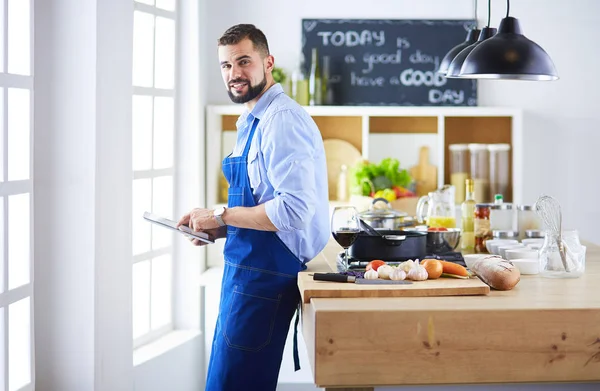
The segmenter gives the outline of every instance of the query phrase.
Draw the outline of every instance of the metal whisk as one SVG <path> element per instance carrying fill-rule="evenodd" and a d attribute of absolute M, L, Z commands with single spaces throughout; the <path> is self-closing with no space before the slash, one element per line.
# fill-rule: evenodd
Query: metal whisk
<path fill-rule="evenodd" d="M 562 216 L 560 204 L 554 197 L 543 195 L 538 198 L 535 204 L 535 210 L 548 230 L 548 234 L 551 234 L 557 238 L 557 243 L 560 255 L 565 271 L 569 272 L 571 271 L 566 256 L 566 246 L 562 239 Z"/>

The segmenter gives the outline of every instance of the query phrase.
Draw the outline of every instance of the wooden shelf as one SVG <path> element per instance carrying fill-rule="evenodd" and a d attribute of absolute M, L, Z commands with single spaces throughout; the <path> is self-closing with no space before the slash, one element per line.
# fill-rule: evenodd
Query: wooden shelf
<path fill-rule="evenodd" d="M 349 142 L 362 153 L 363 149 L 363 143 L 362 116 L 312 116 L 313 119 L 317 125 L 322 135 L 323 139 L 341 139 Z"/>
<path fill-rule="evenodd" d="M 419 116 L 413 117 L 369 117 L 369 129 L 370 133 L 438 133 L 438 117 L 423 117 Z"/>

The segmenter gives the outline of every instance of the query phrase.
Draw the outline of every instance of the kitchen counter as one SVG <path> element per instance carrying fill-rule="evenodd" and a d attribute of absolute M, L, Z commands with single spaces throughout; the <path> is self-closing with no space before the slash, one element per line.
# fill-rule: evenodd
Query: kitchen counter
<path fill-rule="evenodd" d="M 463 296 L 384 298 L 313 298 L 302 306 L 303 331 L 315 384 L 320 387 L 361 391 L 373 390 L 373 386 L 497 383 L 554 382 L 600 382 L 600 247 L 587 243 L 586 272 L 582 277 L 575 279 L 549 279 L 534 275 L 523 275 L 518 285 L 511 291 L 491 291 L 487 296 Z M 303 273 L 334 271 L 336 257 L 341 248 L 332 238 L 322 253 L 317 256 Z"/>

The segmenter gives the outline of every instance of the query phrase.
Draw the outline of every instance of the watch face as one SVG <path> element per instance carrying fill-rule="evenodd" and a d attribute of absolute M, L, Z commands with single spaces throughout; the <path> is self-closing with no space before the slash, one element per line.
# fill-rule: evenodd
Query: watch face
<path fill-rule="evenodd" d="M 216 210 L 215 208 L 214 215 L 219 216 L 223 214 L 225 209 L 224 207 L 218 207 Z"/>

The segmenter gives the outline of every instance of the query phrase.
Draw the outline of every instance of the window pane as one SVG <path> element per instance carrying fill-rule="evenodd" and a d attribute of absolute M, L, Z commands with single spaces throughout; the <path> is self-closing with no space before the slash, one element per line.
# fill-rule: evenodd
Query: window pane
<path fill-rule="evenodd" d="M 154 162 L 153 166 L 155 169 L 173 167 L 174 142 L 174 102 L 173 98 L 167 97 L 155 97 L 154 106 Z"/>
<path fill-rule="evenodd" d="M 173 217 L 173 178 L 170 176 L 165 176 L 154 178 L 153 183 L 152 210 L 155 214 L 175 220 L 179 219 Z M 159 249 L 164 247 L 171 246 L 174 232 L 165 228 L 152 224 L 152 249 Z"/>
<path fill-rule="evenodd" d="M 164 255 L 152 260 L 151 306 L 151 328 L 156 329 L 171 322 L 172 284 L 172 262 L 171 255 Z"/>
<path fill-rule="evenodd" d="M 170 11 L 174 11 L 175 9 L 175 5 L 176 1 L 174 0 L 156 0 L 156 6 L 157 8 L 161 8 Z"/>
<path fill-rule="evenodd" d="M 138 11 L 134 11 L 133 52 L 133 86 L 153 87 L 153 68 L 154 46 L 154 16 L 150 14 Z"/>
<path fill-rule="evenodd" d="M 13 74 L 30 75 L 30 0 L 8 0 L 8 72 Z"/>
<path fill-rule="evenodd" d="M 154 0 L 135 0 L 136 2 L 149 5 L 154 5 Z"/>
<path fill-rule="evenodd" d="M 155 87 L 159 88 L 172 89 L 174 86 L 174 74 L 175 52 L 175 24 L 174 20 L 161 17 L 156 17 L 156 35 L 155 72 Z"/>
<path fill-rule="evenodd" d="M 9 326 L 8 330 L 9 352 L 9 374 L 8 378 L 9 382 L 9 391 L 16 391 L 31 382 L 31 333 L 30 310 L 30 298 L 24 299 L 9 305 Z"/>
<path fill-rule="evenodd" d="M 2 6 L 0 6 L 0 72 L 5 72 L 4 66 L 5 46 L 5 42 L 4 38 L 5 30 L 4 26 L 5 18 L 5 8 Z M 1 391 L 5 391 L 1 388 L 0 389 Z M 2 4 L 1 2 L 0 5 Z M 0 374 L 1 376 L 1 371 Z"/>
<path fill-rule="evenodd" d="M 152 104 L 152 96 L 144 96 L 134 95 L 132 102 L 132 119 L 133 141 L 133 170 L 146 170 L 152 168 L 152 115 L 153 111 Z"/>
<path fill-rule="evenodd" d="M 0 88 L 0 181 L 5 181 L 4 159 L 3 155 L 5 150 L 4 145 L 6 141 L 5 139 L 4 124 L 4 119 L 5 115 L 4 110 L 5 92 L 5 88 Z"/>
<path fill-rule="evenodd" d="M 0 391 L 6 391 L 3 378 L 5 380 L 7 375 L 6 370 L 5 363 L 7 363 L 8 357 L 8 352 L 4 337 L 7 330 L 6 319 L 6 311 L 9 309 L 5 307 L 0 307 L 0 380 Z"/>
<path fill-rule="evenodd" d="M 142 261 L 133 265 L 132 276 L 133 276 L 132 291 L 132 309 L 133 337 L 136 338 L 148 332 L 150 324 L 150 261 Z"/>
<path fill-rule="evenodd" d="M 22 89 L 8 88 L 8 95 L 8 181 L 30 179 L 30 94 L 29 90 Z"/>
<path fill-rule="evenodd" d="M 151 224 L 147 221 L 143 219 L 143 213 L 147 211 L 152 211 L 151 194 L 151 179 L 139 179 L 133 181 L 133 199 L 132 208 L 133 214 L 132 218 L 133 240 L 132 246 L 134 255 L 150 251 L 151 249 Z"/>
<path fill-rule="evenodd" d="M 30 282 L 30 199 L 29 194 L 19 194 L 21 195 L 9 196 L 8 203 L 8 283 L 9 290 Z"/>

